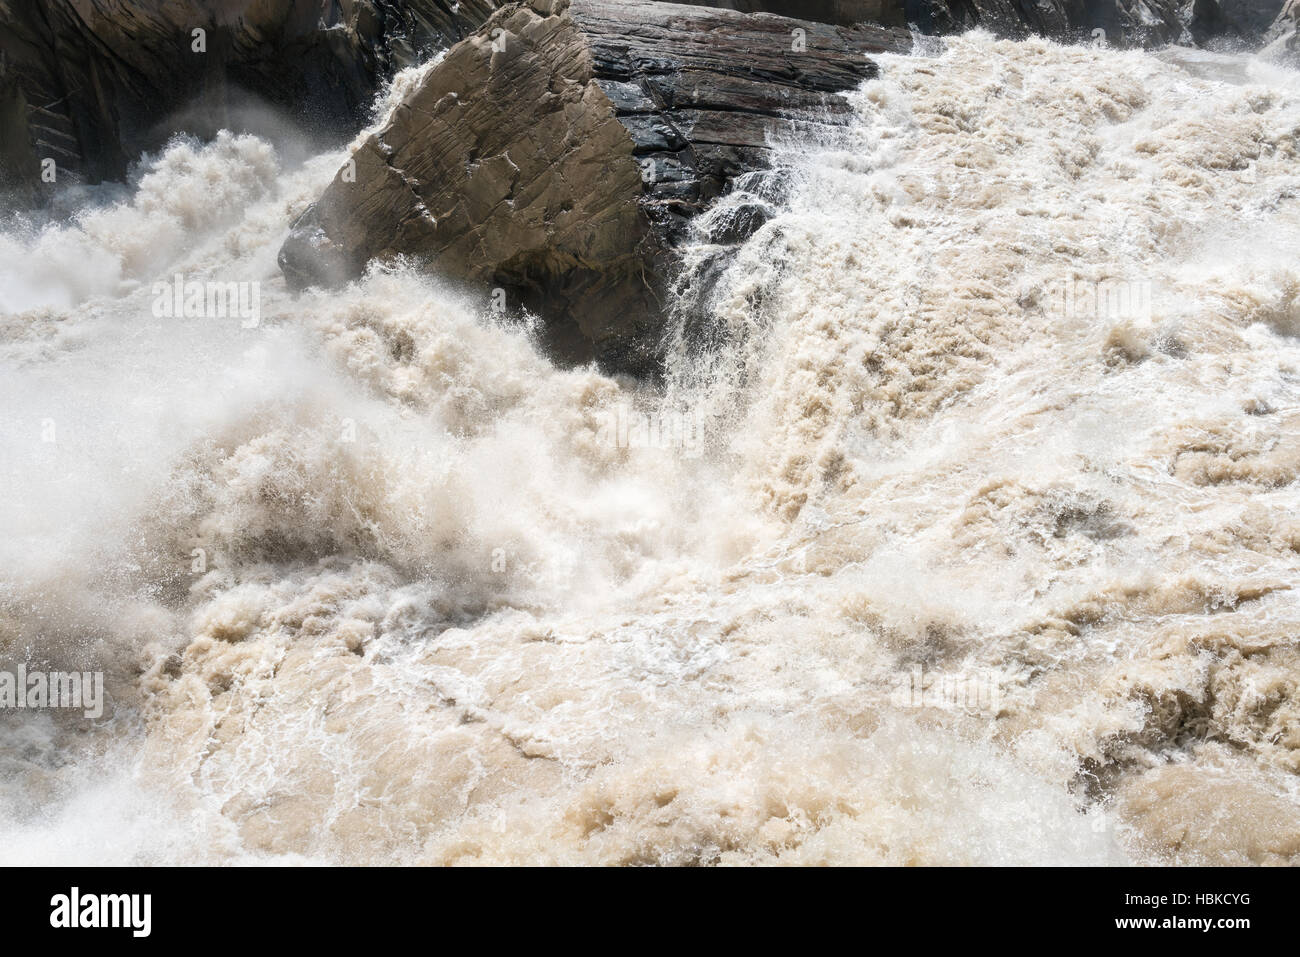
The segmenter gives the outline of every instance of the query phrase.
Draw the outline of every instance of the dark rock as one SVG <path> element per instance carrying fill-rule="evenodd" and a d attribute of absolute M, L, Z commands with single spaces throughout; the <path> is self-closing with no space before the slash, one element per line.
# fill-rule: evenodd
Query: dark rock
<path fill-rule="evenodd" d="M 775 211 L 773 207 L 764 203 L 743 202 L 734 204 L 725 204 L 716 208 L 715 214 L 707 225 L 706 232 L 707 241 L 714 244 L 733 245 L 742 242 L 753 234 L 775 215 Z"/>
<path fill-rule="evenodd" d="M 978 27 L 1004 37 L 1019 39 L 1035 34 L 1063 41 L 1102 41 L 1110 45 L 1125 47 L 1142 46 L 1149 47 L 1191 40 L 1182 17 L 1182 0 L 1011 0 L 905 0 L 905 19 L 923 32 L 931 34 L 948 34 Z"/>
<path fill-rule="evenodd" d="M 93 182 L 121 177 L 130 163 L 178 130 L 210 135 L 223 126 L 236 129 L 266 103 L 329 137 L 354 133 L 384 79 L 394 71 L 456 41 L 480 25 L 499 4 L 494 0 L 229 0 L 219 3 L 185 0 L 0 0 L 0 172 L 8 182 L 34 182 L 43 158 L 54 158 L 61 173 Z M 193 30 L 204 30 L 205 52 L 195 52 Z"/>
<path fill-rule="evenodd" d="M 1193 0 L 1191 7 L 1192 15 L 1189 28 L 1197 43 L 1206 44 L 1220 38 L 1251 43 L 1268 34 L 1284 5 L 1283 0 Z"/>
<path fill-rule="evenodd" d="M 1266 39 L 1273 42 L 1274 46 L 1282 53 L 1283 58 L 1300 69 L 1300 0 L 1288 0 L 1274 19 L 1266 34 Z"/>
<path fill-rule="evenodd" d="M 1172 43 L 1191 45 L 1193 40 L 1184 22 L 1182 0 L 1086 0 L 1088 2 L 1066 5 L 1071 24 L 1084 39 L 1100 36 L 1106 44 L 1121 47 L 1157 47 Z M 1097 29 L 1104 32 L 1100 35 L 1096 34 Z"/>
<path fill-rule="evenodd" d="M 1294 70 L 1300 70 L 1300 3 L 1290 0 L 1287 6 L 1279 15 L 1270 29 L 1268 37 L 1271 41 L 1262 52 L 1263 56 Z"/>

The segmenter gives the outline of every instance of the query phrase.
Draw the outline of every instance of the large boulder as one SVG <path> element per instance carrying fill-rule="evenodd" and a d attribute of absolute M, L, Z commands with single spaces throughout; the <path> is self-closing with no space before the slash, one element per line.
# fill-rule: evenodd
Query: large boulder
<path fill-rule="evenodd" d="M 862 25 L 848 27 L 639 0 L 534 0 L 502 8 L 477 32 L 451 49 L 380 130 L 367 139 L 317 202 L 296 223 L 279 259 L 290 284 L 332 283 L 357 276 L 371 260 L 413 258 L 445 276 L 471 282 L 545 316 L 547 337 L 558 356 L 573 361 L 598 360 L 608 368 L 643 374 L 653 368 L 674 252 L 692 218 L 726 190 L 735 177 L 770 167 L 774 135 L 823 136 L 844 120 L 849 108 L 840 95 L 876 73 L 869 52 L 909 50 L 907 31 Z M 743 227 L 725 239 L 743 239 Z"/>
<path fill-rule="evenodd" d="M 1267 38 L 1271 40 L 1283 40 L 1288 41 L 1290 47 L 1295 48 L 1295 39 L 1300 28 L 1300 0 L 1286 0 L 1277 11 L 1266 33 Z M 1269 5 L 1277 5 L 1275 0 Z"/>
<path fill-rule="evenodd" d="M 384 79 L 395 70 L 456 41 L 480 25 L 499 4 L 492 0 L 107 0 L 0 0 L 0 174 L 6 182 L 36 181 L 42 159 L 54 159 L 60 171 L 91 181 L 121 177 L 129 164 L 178 129 L 208 135 L 223 126 L 236 126 L 256 110 L 241 108 L 264 103 L 287 112 L 324 136 L 354 133 Z"/>

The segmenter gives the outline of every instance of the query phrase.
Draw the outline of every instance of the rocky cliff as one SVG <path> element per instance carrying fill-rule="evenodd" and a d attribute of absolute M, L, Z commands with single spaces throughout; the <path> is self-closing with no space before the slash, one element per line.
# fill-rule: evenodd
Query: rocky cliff
<path fill-rule="evenodd" d="M 53 159 L 61 171 L 92 181 L 121 177 L 129 163 L 179 129 L 206 135 L 239 122 L 231 114 L 263 102 L 297 117 L 318 133 L 343 135 L 355 130 L 384 78 L 397 68 L 456 41 L 480 25 L 499 4 L 492 0 L 67 0 L 0 0 L 0 174 L 10 183 L 35 180 L 42 159 Z"/>

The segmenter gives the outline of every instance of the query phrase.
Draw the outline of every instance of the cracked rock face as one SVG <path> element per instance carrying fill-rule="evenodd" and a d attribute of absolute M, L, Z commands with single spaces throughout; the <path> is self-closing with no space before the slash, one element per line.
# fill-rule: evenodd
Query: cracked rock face
<path fill-rule="evenodd" d="M 142 151 L 155 149 L 177 128 L 209 136 L 263 103 L 290 114 L 325 135 L 344 135 L 355 130 L 383 80 L 395 69 L 417 61 L 431 50 L 446 47 L 477 27 L 501 4 L 494 0 L 75 0 L 0 0 L 0 171 L 8 182 L 34 181 L 42 159 L 54 158 L 60 170 L 90 182 L 119 178 Z"/>
<path fill-rule="evenodd" d="M 768 166 L 770 136 L 799 126 L 835 126 L 848 108 L 837 95 L 875 73 L 868 52 L 910 48 L 905 31 L 866 26 L 846 27 L 671 4 L 585 0 L 534 3 L 506 6 L 472 36 L 456 46 L 354 157 L 356 176 L 341 174 L 298 222 L 281 252 L 281 266 L 293 285 L 335 282 L 358 275 L 369 261 L 404 256 L 418 259 L 442 275 L 504 290 L 509 301 L 544 315 L 548 341 L 558 358 L 639 374 L 653 371 L 662 324 L 664 287 L 688 223 L 740 174 Z"/>

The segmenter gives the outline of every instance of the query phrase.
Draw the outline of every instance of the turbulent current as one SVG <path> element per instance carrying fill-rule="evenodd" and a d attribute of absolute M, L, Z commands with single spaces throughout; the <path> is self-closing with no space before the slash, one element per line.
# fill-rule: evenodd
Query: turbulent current
<path fill-rule="evenodd" d="M 672 354 L 662 388 L 552 364 L 524 323 L 408 267 L 378 268 L 340 292 L 287 293 L 274 258 L 290 222 L 335 174 L 342 151 L 297 163 L 251 135 L 174 141 L 117 194 L 92 196 L 66 221 L 0 234 L 0 448 L 0 659 L 3 665 L 104 672 L 106 713 L 14 710 L 0 715 L 0 858 L 6 863 L 252 863 L 945 864 L 1296 863 L 1300 845 L 1300 76 L 1254 57 L 1179 50 L 1143 54 L 974 35 L 949 40 L 939 54 L 879 57 L 882 75 L 851 95 L 854 120 L 826 142 L 777 146 L 791 186 L 712 287 L 710 336 Z M 158 315 L 155 283 L 186 279 L 260 284 L 259 321 Z"/>

